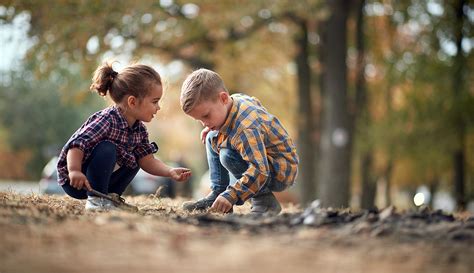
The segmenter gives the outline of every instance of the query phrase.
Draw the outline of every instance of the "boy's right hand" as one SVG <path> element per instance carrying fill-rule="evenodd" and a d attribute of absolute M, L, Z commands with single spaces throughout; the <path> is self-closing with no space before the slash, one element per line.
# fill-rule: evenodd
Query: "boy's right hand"
<path fill-rule="evenodd" d="M 209 134 L 210 129 L 209 127 L 205 127 L 201 132 L 200 137 L 201 137 L 201 141 L 204 145 L 208 132 Z"/>
<path fill-rule="evenodd" d="M 78 189 L 79 190 L 83 189 L 84 187 L 88 189 L 87 190 L 91 191 L 92 189 L 89 182 L 84 174 L 80 171 L 72 171 L 70 172 L 69 173 L 70 185 L 74 188 Z"/>

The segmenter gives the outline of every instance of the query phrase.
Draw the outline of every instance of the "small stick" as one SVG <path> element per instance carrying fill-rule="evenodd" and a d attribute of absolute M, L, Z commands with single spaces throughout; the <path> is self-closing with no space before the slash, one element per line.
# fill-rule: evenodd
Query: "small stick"
<path fill-rule="evenodd" d="M 110 196 L 100 192 L 93 189 L 92 189 L 89 191 L 93 193 L 93 194 L 98 196 L 109 200 L 115 203 L 117 203 L 117 200 L 116 200 Z"/>
<path fill-rule="evenodd" d="M 134 212 L 138 212 L 138 207 L 131 205 L 116 199 L 116 198 L 113 197 L 100 192 L 93 189 L 92 189 L 89 191 L 93 193 L 93 194 L 111 201 L 115 204 L 119 206 L 120 208 L 129 210 Z"/>

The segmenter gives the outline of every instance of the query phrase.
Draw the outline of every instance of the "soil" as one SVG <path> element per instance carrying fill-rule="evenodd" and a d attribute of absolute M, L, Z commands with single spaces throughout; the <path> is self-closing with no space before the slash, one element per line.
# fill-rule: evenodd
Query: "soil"
<path fill-rule="evenodd" d="M 204 213 L 187 213 L 181 210 L 180 206 L 184 199 L 174 199 L 160 198 L 154 195 L 125 198 L 128 202 L 139 207 L 139 213 L 119 211 L 101 213 L 84 211 L 84 201 L 63 196 L 21 195 L 10 192 L 0 192 L 0 273 L 29 272 L 134 272 L 191 272 L 195 273 L 230 272 L 365 272 L 474 272 L 474 218 L 467 214 L 451 215 L 440 212 L 423 211 L 399 212 L 392 208 L 381 211 L 357 211 L 321 209 L 316 206 L 303 210 L 291 205 L 284 206 L 283 213 L 276 217 L 253 218 L 247 215 L 250 206 L 235 207 L 233 216 Z"/>

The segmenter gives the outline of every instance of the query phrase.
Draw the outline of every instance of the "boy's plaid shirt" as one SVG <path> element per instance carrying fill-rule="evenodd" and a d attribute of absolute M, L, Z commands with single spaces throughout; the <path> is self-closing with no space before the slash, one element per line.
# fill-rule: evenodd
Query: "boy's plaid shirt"
<path fill-rule="evenodd" d="M 298 168 L 298 158 L 295 145 L 278 119 L 267 111 L 256 98 L 241 94 L 232 94 L 233 104 L 226 120 L 224 124 L 221 128 L 217 137 L 213 139 L 212 148 L 218 152 L 222 148 L 228 148 L 238 151 L 244 160 L 249 163 L 249 167 L 242 177 L 233 185 L 229 186 L 222 195 L 232 203 L 241 204 L 258 192 L 264 185 L 270 177 L 277 183 L 283 183 L 287 185 L 292 185 L 296 179 Z"/>
<path fill-rule="evenodd" d="M 103 141 L 110 141 L 116 145 L 117 152 L 116 163 L 120 166 L 125 166 L 130 168 L 134 168 L 138 167 L 137 160 L 149 154 L 157 152 L 158 148 L 155 143 L 149 143 L 147 130 L 142 122 L 138 121 L 130 128 L 126 120 L 117 107 L 113 106 L 96 113 L 89 117 L 87 121 L 73 134 L 61 151 L 57 167 L 58 175 L 58 183 L 62 185 L 69 182 L 67 166 L 67 153 L 70 148 L 78 148 L 84 152 L 83 163 L 87 161 L 93 150 L 97 144 Z"/>

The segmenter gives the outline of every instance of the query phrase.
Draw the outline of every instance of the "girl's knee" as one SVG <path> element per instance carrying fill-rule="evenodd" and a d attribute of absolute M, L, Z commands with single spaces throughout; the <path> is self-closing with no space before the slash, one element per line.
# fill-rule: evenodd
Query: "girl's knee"
<path fill-rule="evenodd" d="M 62 185 L 62 187 L 65 193 L 71 197 L 77 199 L 87 199 L 87 191 L 85 190 L 79 190 L 74 188 L 68 184 L 64 184 L 66 185 Z"/>
<path fill-rule="evenodd" d="M 116 154 L 116 145 L 113 143 L 109 141 L 103 141 L 99 143 L 98 143 L 94 149 L 94 151 L 99 151 L 101 155 L 108 156 L 115 156 Z"/>

